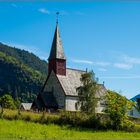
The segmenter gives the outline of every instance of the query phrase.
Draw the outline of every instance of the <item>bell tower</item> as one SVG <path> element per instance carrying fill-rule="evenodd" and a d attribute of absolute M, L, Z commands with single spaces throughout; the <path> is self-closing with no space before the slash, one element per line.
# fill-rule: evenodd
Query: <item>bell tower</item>
<path fill-rule="evenodd" d="M 56 27 L 53 40 L 51 49 L 50 54 L 48 60 L 49 64 L 48 69 L 48 73 L 50 74 L 52 70 L 56 73 L 54 74 L 62 75 L 66 75 L 66 59 L 62 45 L 62 44 L 59 31 L 58 24 L 58 20 L 57 18 Z"/>

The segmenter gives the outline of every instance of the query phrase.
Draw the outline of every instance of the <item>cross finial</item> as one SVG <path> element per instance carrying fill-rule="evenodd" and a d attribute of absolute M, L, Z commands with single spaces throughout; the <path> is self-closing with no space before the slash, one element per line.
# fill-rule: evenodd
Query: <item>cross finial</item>
<path fill-rule="evenodd" d="M 58 18 L 59 12 L 56 12 L 56 24 L 58 24 Z"/>

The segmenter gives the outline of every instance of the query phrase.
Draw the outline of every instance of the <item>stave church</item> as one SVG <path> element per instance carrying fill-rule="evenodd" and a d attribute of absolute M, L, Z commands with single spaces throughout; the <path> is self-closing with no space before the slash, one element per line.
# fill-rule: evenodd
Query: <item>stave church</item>
<path fill-rule="evenodd" d="M 85 73 L 87 71 L 84 71 L 76 69 L 67 68 L 66 66 L 67 62 L 66 58 L 62 44 L 59 31 L 58 22 L 57 22 L 55 31 L 51 48 L 50 54 L 48 60 L 48 75 L 42 89 L 35 100 L 33 102 L 32 109 L 35 110 L 52 110 L 63 109 L 69 111 L 76 111 L 76 109 L 75 105 L 78 100 L 78 94 L 76 89 L 83 84 L 80 82 L 81 75 Z M 101 98 L 105 94 L 106 90 L 105 86 L 103 84 L 99 84 L 99 89 L 100 89 L 96 95 L 97 98 Z M 104 108 L 104 105 L 100 100 L 96 108 L 96 112 L 102 112 Z"/>

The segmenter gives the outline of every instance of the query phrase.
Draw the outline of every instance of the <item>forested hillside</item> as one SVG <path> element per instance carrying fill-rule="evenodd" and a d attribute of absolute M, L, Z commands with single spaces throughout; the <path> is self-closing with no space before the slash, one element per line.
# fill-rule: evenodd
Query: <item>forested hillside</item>
<path fill-rule="evenodd" d="M 38 57 L 33 54 L 28 52 L 29 51 L 22 50 L 15 48 L 10 47 L 1 43 L 0 44 L 0 96 L 1 96 L 8 93 L 11 94 L 14 98 L 18 98 L 23 102 L 31 102 L 33 99 L 38 93 L 42 87 L 45 80 L 47 76 L 47 62 L 44 61 L 39 59 Z"/>

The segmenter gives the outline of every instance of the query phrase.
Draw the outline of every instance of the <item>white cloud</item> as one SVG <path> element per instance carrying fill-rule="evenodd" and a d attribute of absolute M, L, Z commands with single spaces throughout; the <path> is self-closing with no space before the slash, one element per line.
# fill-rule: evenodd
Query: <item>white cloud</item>
<path fill-rule="evenodd" d="M 132 57 L 131 57 L 127 55 L 123 55 L 123 59 L 126 63 L 135 64 L 140 64 L 140 58 Z"/>
<path fill-rule="evenodd" d="M 73 59 L 72 62 L 76 63 L 89 64 L 91 64 L 89 65 L 93 64 L 93 62 L 88 60 L 83 60 Z"/>
<path fill-rule="evenodd" d="M 104 67 L 111 65 L 112 64 L 108 62 L 104 62 L 98 61 L 100 62 L 94 62 L 94 65 L 96 65 Z"/>
<path fill-rule="evenodd" d="M 114 67 L 122 69 L 128 70 L 132 68 L 133 68 L 134 65 L 140 65 L 140 58 L 132 57 L 125 54 L 121 55 L 121 57 L 119 59 L 123 62 L 121 63 L 116 63 L 115 62 Z"/>
<path fill-rule="evenodd" d="M 12 3 L 11 6 L 15 8 L 19 8 L 18 7 L 16 4 Z"/>
<path fill-rule="evenodd" d="M 100 76 L 100 78 L 107 79 L 140 79 L 140 75 L 130 75 L 126 76 Z"/>
<path fill-rule="evenodd" d="M 72 59 L 71 61 L 75 63 L 80 63 L 87 64 L 94 65 L 102 67 L 105 67 L 111 65 L 111 63 L 107 62 L 98 61 L 94 62 L 89 60 L 77 59 Z"/>
<path fill-rule="evenodd" d="M 50 14 L 50 11 L 45 8 L 39 8 L 38 11 L 45 14 Z"/>
<path fill-rule="evenodd" d="M 130 69 L 134 66 L 130 64 L 120 63 L 116 63 L 115 62 L 114 67 L 121 69 L 129 70 Z"/>

